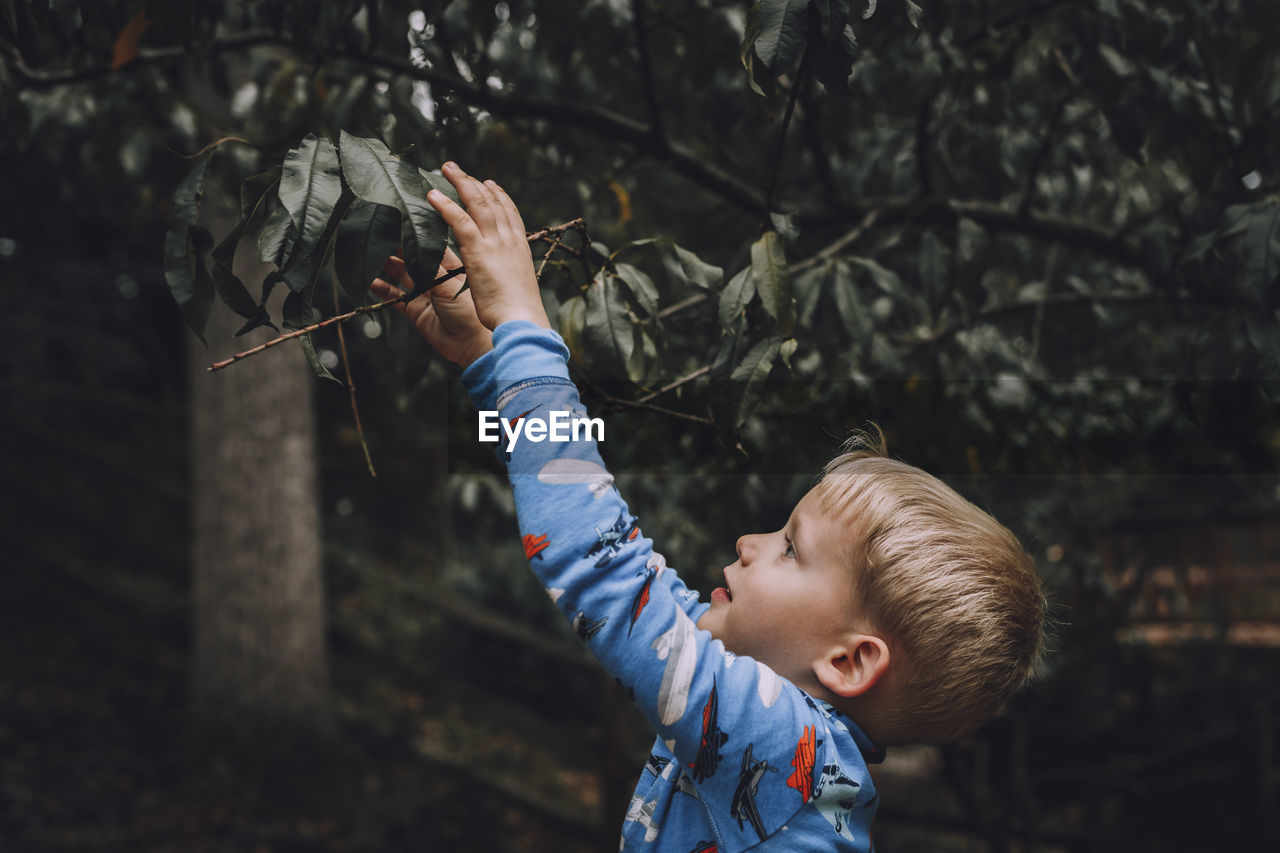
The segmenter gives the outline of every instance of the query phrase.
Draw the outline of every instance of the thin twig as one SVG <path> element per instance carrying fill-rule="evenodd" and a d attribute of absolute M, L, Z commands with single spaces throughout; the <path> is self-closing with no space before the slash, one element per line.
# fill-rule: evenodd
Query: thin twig
<path fill-rule="evenodd" d="M 376 477 L 376 471 L 372 462 L 370 451 L 364 434 L 356 397 L 356 388 L 352 374 L 348 352 L 345 342 L 345 336 L 341 324 L 336 328 L 341 356 L 345 372 L 348 391 L 356 429 L 360 444 L 363 451 L 366 463 L 371 477 Z M 335 274 L 333 281 L 334 311 L 339 309 L 339 298 L 338 281 Z"/>
<path fill-rule="evenodd" d="M 666 393 L 682 386 L 710 372 L 713 367 L 710 365 L 705 365 L 657 390 L 634 401 L 635 403 L 640 404 L 646 403 Z"/>
<path fill-rule="evenodd" d="M 250 140 L 239 137 L 231 136 L 227 136 L 214 141 L 210 143 L 195 153 L 188 155 L 184 155 L 172 149 L 167 149 L 184 160 L 192 160 L 198 158 L 214 148 L 228 142 L 238 142 L 255 148 L 259 147 Z"/>
<path fill-rule="evenodd" d="M 655 318 L 660 320 L 681 312 L 693 306 L 701 303 L 709 299 L 709 294 L 705 293 L 697 294 L 659 311 Z"/>
<path fill-rule="evenodd" d="M 352 319 L 363 314 L 374 312 L 396 303 L 409 301 L 410 294 L 406 293 L 371 305 L 361 306 L 352 311 L 325 320 L 307 327 L 289 332 L 243 352 L 236 354 L 225 360 L 212 364 L 207 368 L 207 372 L 213 372 L 227 367 L 241 360 L 258 354 L 283 343 L 290 341 L 317 330 Z M 449 275 L 440 277 L 436 283 L 452 277 L 456 271 L 451 271 Z"/>
<path fill-rule="evenodd" d="M 832 243 L 809 258 L 791 265 L 789 272 L 793 275 L 825 261 L 841 252 L 861 237 L 877 221 L 880 212 L 878 208 L 871 208 L 864 216 L 857 226 Z"/>
<path fill-rule="evenodd" d="M 570 368 L 585 385 L 605 403 L 615 407 L 630 408 L 651 412 L 702 425 L 714 426 L 715 422 L 712 418 L 700 416 L 652 405 L 644 402 L 627 400 L 615 397 L 603 391 L 577 366 L 570 362 Z"/>

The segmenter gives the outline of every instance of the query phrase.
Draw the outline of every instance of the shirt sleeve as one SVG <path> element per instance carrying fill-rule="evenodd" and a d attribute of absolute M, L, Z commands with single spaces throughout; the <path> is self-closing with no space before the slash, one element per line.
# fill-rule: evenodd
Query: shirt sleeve
<path fill-rule="evenodd" d="M 699 800 L 723 851 L 748 849 L 782 830 L 803 807 L 819 797 L 827 771 L 840 770 L 841 808 L 855 809 L 860 788 L 872 793 L 869 778 L 857 778 L 826 756 L 824 745 L 833 742 L 831 717 L 806 694 L 761 663 L 726 651 L 721 642 L 695 626 L 705 609 L 655 550 L 614 486 L 593 439 L 550 440 L 523 433 L 508 447 L 505 434 L 501 446 L 514 492 L 520 530 L 530 565 L 566 618 L 610 673 L 617 677 L 676 758 L 679 790 Z M 494 349 L 468 368 L 463 377 L 477 407 L 528 427 L 586 416 L 566 368 L 567 350 L 557 334 L 527 322 L 501 324 L 494 334 Z M 833 833 L 820 849 L 866 849 L 870 838 L 854 839 L 852 816 L 832 821 Z M 652 826 L 623 828 L 643 834 Z"/>

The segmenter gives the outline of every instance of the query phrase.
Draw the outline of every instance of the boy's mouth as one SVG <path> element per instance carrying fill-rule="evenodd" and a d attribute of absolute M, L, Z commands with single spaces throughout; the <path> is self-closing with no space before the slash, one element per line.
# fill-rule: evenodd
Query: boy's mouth
<path fill-rule="evenodd" d="M 726 586 L 714 589 L 711 593 L 711 599 L 713 603 L 726 603 L 732 601 L 732 594 L 728 586 L 727 575 L 726 578 Z"/>

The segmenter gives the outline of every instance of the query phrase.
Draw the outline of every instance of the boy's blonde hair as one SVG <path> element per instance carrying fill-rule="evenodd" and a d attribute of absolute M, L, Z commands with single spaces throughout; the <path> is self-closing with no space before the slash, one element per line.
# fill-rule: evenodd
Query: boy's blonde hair
<path fill-rule="evenodd" d="M 990 718 L 1030 677 L 1041 651 L 1046 599 L 1031 558 L 1007 528 L 933 476 L 888 456 L 878 426 L 874 434 L 856 433 L 826 466 L 817 488 L 829 511 L 848 520 L 855 535 L 845 556 L 852 568 L 855 605 L 860 617 L 889 643 L 900 707 L 890 717 L 889 730 L 877 734 L 888 743 L 907 741 L 944 742 L 968 733 Z"/>

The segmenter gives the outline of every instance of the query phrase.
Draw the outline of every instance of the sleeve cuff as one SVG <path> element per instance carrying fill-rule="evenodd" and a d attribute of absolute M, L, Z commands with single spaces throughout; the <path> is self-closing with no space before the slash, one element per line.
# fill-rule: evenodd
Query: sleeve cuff
<path fill-rule="evenodd" d="M 509 321 L 499 325 L 493 332 L 493 349 L 481 356 L 463 371 L 462 380 L 474 404 L 481 410 L 496 410 L 498 397 L 505 389 L 522 380 L 537 377 L 569 378 L 567 364 L 568 350 L 562 338 L 554 331 L 528 321 Z"/>

